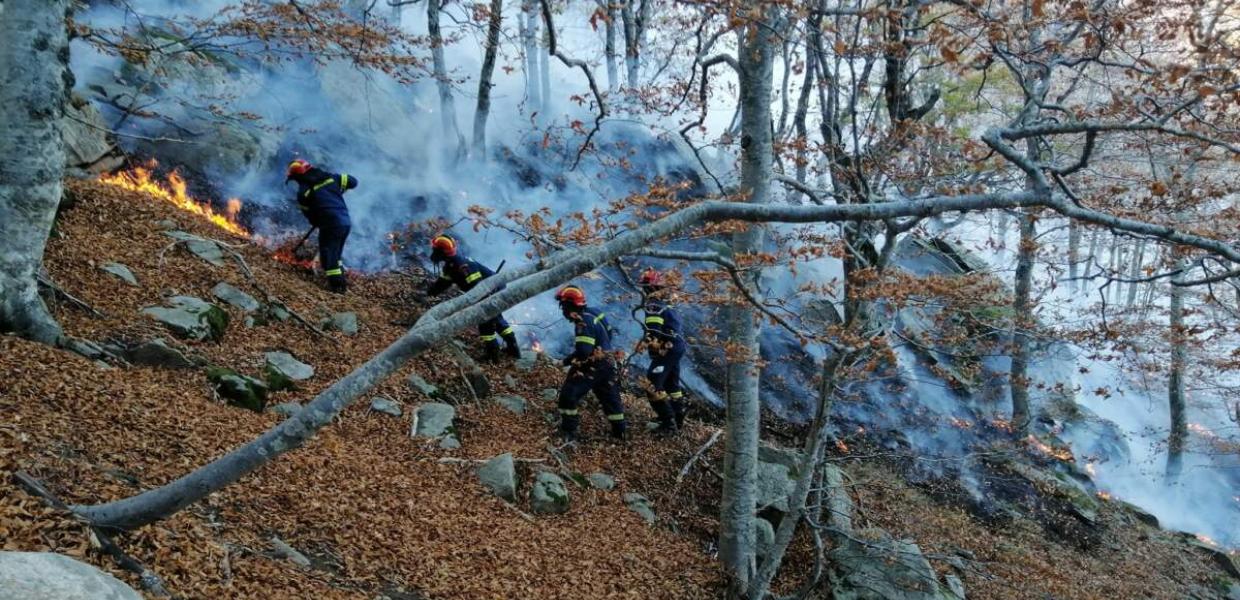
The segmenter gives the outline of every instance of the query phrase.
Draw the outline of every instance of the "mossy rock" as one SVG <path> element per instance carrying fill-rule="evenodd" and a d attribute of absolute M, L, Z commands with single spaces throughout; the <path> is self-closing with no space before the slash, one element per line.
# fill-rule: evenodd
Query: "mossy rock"
<path fill-rule="evenodd" d="M 230 369 L 222 367 L 209 367 L 207 371 L 208 380 L 213 384 L 215 391 L 231 405 L 262 413 L 266 406 L 269 389 L 266 383 L 258 379 L 240 374 Z"/>

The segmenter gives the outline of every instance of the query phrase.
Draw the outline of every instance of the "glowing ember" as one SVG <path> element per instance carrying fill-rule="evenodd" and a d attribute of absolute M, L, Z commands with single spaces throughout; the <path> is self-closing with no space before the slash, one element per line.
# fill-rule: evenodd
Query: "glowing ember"
<path fill-rule="evenodd" d="M 166 182 L 157 181 L 153 176 L 153 170 L 158 164 L 152 161 L 145 167 L 136 167 L 127 172 L 101 176 L 100 182 L 131 191 L 144 193 L 163 200 L 186 212 L 192 213 L 206 219 L 227 232 L 244 237 L 249 237 L 249 232 L 236 221 L 243 203 L 238 199 L 228 199 L 226 215 L 217 213 L 209 203 L 196 200 L 187 193 L 186 181 L 175 170 L 168 174 Z"/>
<path fill-rule="evenodd" d="M 1065 462 L 1070 462 L 1074 459 L 1071 451 L 1066 448 L 1055 448 L 1044 443 L 1031 433 L 1025 440 L 1036 450 L 1042 454 Z"/>
<path fill-rule="evenodd" d="M 1210 537 L 1203 534 L 1197 534 L 1196 537 L 1199 541 L 1210 546 L 1215 547 L 1220 547 L 1219 543 Z"/>
<path fill-rule="evenodd" d="M 1101 500 L 1106 501 L 1110 501 L 1112 497 L 1110 493 L 1103 491 L 1097 491 L 1097 495 Z"/>
<path fill-rule="evenodd" d="M 843 453 L 849 453 L 850 451 L 849 447 L 843 440 L 837 439 L 835 443 L 838 450 Z"/>
<path fill-rule="evenodd" d="M 1096 477 L 1096 468 L 1094 463 L 1090 462 L 1084 466 L 1085 471 L 1092 477 Z"/>
<path fill-rule="evenodd" d="M 967 420 L 955 417 L 952 417 L 950 420 L 952 426 L 959 429 L 969 429 L 973 426 L 972 422 Z"/>

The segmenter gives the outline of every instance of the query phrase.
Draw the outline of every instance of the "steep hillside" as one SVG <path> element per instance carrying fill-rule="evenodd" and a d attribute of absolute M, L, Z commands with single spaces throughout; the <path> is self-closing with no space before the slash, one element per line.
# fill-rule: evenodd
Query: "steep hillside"
<path fill-rule="evenodd" d="M 370 410 L 368 396 L 310 443 L 166 521 L 117 538 L 124 550 L 162 577 L 178 598 L 597 598 L 715 598 L 724 581 L 712 554 L 721 452 L 718 444 L 679 482 L 682 467 L 716 430 L 712 424 L 696 423 L 681 438 L 659 442 L 640 431 L 624 446 L 606 442 L 596 408 L 586 411 L 587 442 L 562 460 L 549 448 L 552 404 L 542 393 L 559 385 L 560 371 L 544 363 L 525 373 L 510 366 L 485 367 L 496 395 L 519 395 L 529 402 L 525 414 L 516 415 L 492 400 L 473 400 L 457 364 L 443 352 L 423 356 L 373 392 L 403 406 L 401 418 Z M 204 370 L 105 365 L 9 337 L 0 337 L 0 477 L 6 487 L 0 503 L 0 539 L 5 550 L 51 550 L 81 557 L 136 585 L 137 579 L 93 548 L 86 528 L 10 484 L 14 472 L 27 471 L 68 503 L 97 503 L 160 485 L 250 439 L 283 417 L 233 407 L 217 398 Z M 53 307 L 69 334 L 98 341 L 133 342 L 171 335 L 139 311 L 178 294 L 212 300 L 212 288 L 224 281 L 263 299 L 233 260 L 212 267 L 165 234 L 173 220 L 176 229 L 234 244 L 263 288 L 312 323 L 344 310 L 358 315 L 358 335 L 331 332 L 325 340 L 294 319 L 247 326 L 245 312 L 235 308 L 222 341 L 186 344 L 205 364 L 261 377 L 265 351 L 284 350 L 314 367 L 315 375 L 292 391 L 273 392 L 268 405 L 306 400 L 398 337 L 403 322 L 425 310 L 409 293 L 415 283 L 403 274 L 358 278 L 350 296 L 329 295 L 303 269 L 274 260 L 261 249 L 150 197 L 91 182 L 69 183 L 78 205 L 61 216 L 45 261 L 52 281 L 102 313 L 96 316 L 68 302 Z M 834 459 L 849 473 L 859 526 L 878 526 L 918 542 L 940 572 L 957 571 L 973 598 L 1221 598 L 1222 571 L 1179 537 L 1139 524 L 1127 510 L 1104 502 L 1105 541 L 1086 550 L 1047 535 L 1037 521 L 1018 516 L 1003 522 L 981 523 L 936 493 L 903 483 L 877 458 L 849 457 L 843 448 Z M 608 492 L 570 483 L 571 508 L 565 515 L 529 517 L 526 496 L 533 471 L 540 467 L 575 473 L 603 472 L 614 476 L 617 486 Z M 413 408 L 428 400 L 406 379 L 419 374 L 456 403 L 459 450 L 442 449 L 435 441 L 409 436 Z M 509 452 L 518 458 L 522 481 L 515 508 L 486 493 L 473 472 L 473 462 Z M 791 590 L 807 572 L 812 553 L 807 539 L 798 540 L 783 587 Z M 650 527 L 623 500 L 632 491 L 649 497 L 660 519 Z M 274 555 L 274 535 L 311 558 L 306 569 Z M 109 262 L 126 264 L 138 280 L 135 287 L 98 268 Z M 634 423 L 651 416 L 643 400 L 625 398 Z"/>

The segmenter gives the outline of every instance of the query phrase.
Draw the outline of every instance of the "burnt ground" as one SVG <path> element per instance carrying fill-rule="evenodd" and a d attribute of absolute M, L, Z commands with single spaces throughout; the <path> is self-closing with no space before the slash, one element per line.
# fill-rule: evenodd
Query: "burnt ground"
<path fill-rule="evenodd" d="M 569 471 L 604 471 L 617 477 L 617 490 L 603 493 L 570 485 L 574 505 L 566 515 L 529 520 L 484 492 L 468 466 L 440 463 L 441 458 L 485 459 L 503 452 L 557 466 L 549 449 L 551 403 L 540 398 L 542 390 L 559 385 L 560 372 L 546 365 L 526 374 L 505 367 L 487 368 L 497 393 L 519 394 L 531 402 L 524 416 L 469 398 L 455 363 L 434 352 L 413 361 L 304 446 L 169 519 L 117 537 L 122 549 L 163 577 L 172 593 L 185 598 L 373 598 L 382 593 L 409 598 L 719 598 L 724 580 L 713 555 L 722 449 L 716 445 L 681 483 L 675 479 L 685 463 L 718 424 L 697 422 L 681 438 L 659 442 L 639 432 L 623 447 L 607 443 L 596 406 L 586 412 L 587 443 L 569 457 Z M 11 484 L 13 472 L 28 471 L 68 503 L 94 503 L 121 498 L 173 479 L 243 443 L 278 422 L 279 416 L 229 407 L 216 398 L 203 370 L 166 370 L 142 367 L 104 368 L 78 357 L 3 335 L 0 340 L 0 546 L 7 550 L 50 550 L 80 557 L 137 586 L 136 579 L 95 548 L 85 527 Z M 262 285 L 308 319 L 347 309 L 360 315 L 361 334 L 324 341 L 293 320 L 247 329 L 238 310 L 223 341 L 189 344 L 208 363 L 259 376 L 265 350 L 285 349 L 316 368 L 316 375 L 297 390 L 274 393 L 270 402 L 305 401 L 401 335 L 401 322 L 426 309 L 412 301 L 410 279 L 399 275 L 358 278 L 346 298 L 328 294 L 309 273 L 149 198 L 92 182 L 70 182 L 79 204 L 61 216 L 45 257 L 49 274 L 59 285 L 107 315 L 101 319 L 63 302 L 52 307 L 69 334 L 92 339 L 141 339 L 168 334 L 137 311 L 178 293 L 210 299 L 210 289 L 221 280 L 258 295 L 237 269 L 213 267 L 170 244 L 155 223 L 172 218 L 184 230 L 236 244 Z M 1176 536 L 1136 524 L 1120 508 L 1106 505 L 1100 518 L 1112 520 L 1106 540 L 1086 551 L 1048 535 L 1035 520 L 985 521 L 917 486 L 913 487 L 880 461 L 844 460 L 859 505 L 858 525 L 875 525 L 917 540 L 941 570 L 952 569 L 950 556 L 972 556 L 962 576 L 972 598 L 1181 598 L 1220 579 L 1208 558 L 1185 548 Z M 411 410 L 424 399 L 406 385 L 405 376 L 417 372 L 458 400 L 458 451 L 408 437 Z M 649 527 L 625 507 L 621 495 L 632 490 L 647 495 L 660 515 L 659 525 Z M 268 540 L 275 534 L 315 561 L 308 570 L 274 557 Z M 810 548 L 799 539 L 782 587 L 790 589 L 808 569 Z M 370 412 L 368 397 L 383 394 L 405 406 L 401 419 Z M 97 267 L 112 260 L 131 267 L 141 286 L 129 287 Z M 651 416 L 644 402 L 625 397 L 635 424 Z"/>

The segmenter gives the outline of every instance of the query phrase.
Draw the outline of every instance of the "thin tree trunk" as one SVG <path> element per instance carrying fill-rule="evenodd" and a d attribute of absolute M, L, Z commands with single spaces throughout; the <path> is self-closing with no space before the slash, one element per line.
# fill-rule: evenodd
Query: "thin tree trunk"
<path fill-rule="evenodd" d="M 485 160 L 486 154 L 486 128 L 490 107 L 490 100 L 493 74 L 498 48 L 502 22 L 502 0 L 492 0 L 490 4 L 488 31 L 483 62 L 479 80 L 477 107 L 475 114 L 473 136 L 473 152 L 480 158 Z"/>
<path fill-rule="evenodd" d="M 820 28 L 821 13 L 815 12 L 809 22 L 809 35 L 806 46 L 806 70 L 793 120 L 797 146 L 795 158 L 795 178 L 800 183 L 805 184 L 808 170 L 808 145 L 809 141 L 807 126 L 808 109 L 816 79 L 817 64 L 821 33 Z M 802 195 L 795 191 L 790 194 L 790 202 L 795 203 L 800 201 Z"/>
<path fill-rule="evenodd" d="M 1077 279 L 1079 272 L 1079 259 L 1081 239 L 1081 226 L 1074 220 L 1068 220 L 1068 255 L 1067 260 L 1068 264 L 1069 278 L 1074 287 L 1079 285 Z"/>
<path fill-rule="evenodd" d="M 447 72 L 446 61 L 444 55 L 444 42 L 441 31 L 440 22 L 441 0 L 427 0 L 427 11 L 428 33 L 430 38 L 433 63 L 433 74 L 435 78 L 439 95 L 441 122 L 445 143 L 451 143 L 454 139 L 458 145 L 458 155 L 464 145 L 457 122 L 455 102 L 453 97 L 451 81 Z"/>
<path fill-rule="evenodd" d="M 635 90 L 640 86 L 639 75 L 640 62 L 645 22 L 649 15 L 649 0 L 624 0 L 621 10 L 625 43 L 625 51 L 626 77 L 627 87 L 631 90 Z M 634 11 L 634 2 L 640 3 L 638 10 Z"/>
<path fill-rule="evenodd" d="M 1097 256 L 1097 250 L 1099 245 L 1101 230 L 1095 227 L 1091 236 L 1087 257 L 1084 261 L 1086 273 L 1091 273 Z M 1087 281 L 1083 280 L 1079 282 L 1078 289 L 1084 289 Z"/>
<path fill-rule="evenodd" d="M 1139 285 L 1135 280 L 1141 276 L 1144 262 L 1146 245 L 1146 240 L 1142 239 L 1139 242 L 1133 258 L 1129 272 L 1129 279 L 1134 280 L 1128 284 L 1128 292 L 1125 304 L 1126 308 L 1132 308 L 1135 304 L 1139 289 Z"/>
<path fill-rule="evenodd" d="M 550 76 L 550 56 L 549 32 L 545 27 L 543 30 L 543 41 L 538 54 L 540 63 L 539 68 L 539 77 L 541 90 L 540 94 L 544 116 L 542 120 L 545 122 L 550 117 L 546 113 L 550 111 L 552 107 Z"/>
<path fill-rule="evenodd" d="M 605 57 L 608 80 L 608 92 L 615 92 L 619 86 L 619 74 L 616 50 L 616 22 L 618 15 L 615 3 L 610 0 L 599 0 L 606 17 L 605 26 Z"/>
<path fill-rule="evenodd" d="M 1187 336 L 1184 318 L 1184 305 L 1185 287 L 1174 284 L 1187 280 L 1183 272 L 1173 276 L 1171 283 L 1169 325 L 1171 341 L 1171 353 L 1168 386 L 1169 417 L 1168 454 L 1166 468 L 1166 480 L 1169 485 L 1177 482 L 1183 469 L 1183 455 L 1187 437 L 1185 386 L 1185 371 L 1187 364 Z M 1185 259 L 1181 258 L 1175 262 L 1174 269 L 1184 269 L 1186 264 Z"/>
<path fill-rule="evenodd" d="M 538 35 L 541 23 L 541 18 L 538 13 L 538 3 L 532 0 L 525 0 L 522 5 L 522 22 L 521 36 L 524 53 L 525 91 L 532 111 L 538 112 L 542 110 L 542 102 L 540 90 Z"/>
<path fill-rule="evenodd" d="M 69 48 L 66 23 L 68 0 L 8 0 L 0 5 L 0 72 L 5 80 L 0 85 L 0 168 L 0 221 L 4 232 L 0 239 L 0 332 L 12 332 L 35 341 L 55 345 L 62 341 L 62 330 L 38 294 L 37 280 L 47 239 L 62 195 L 62 178 L 65 159 L 60 127 L 70 75 L 67 71 Z"/>
<path fill-rule="evenodd" d="M 755 568 L 755 549 L 754 514 L 756 499 L 757 455 L 760 428 L 759 413 L 760 356 L 758 335 L 759 329 L 755 311 L 749 304 L 739 303 L 727 309 L 729 340 L 732 346 L 728 367 L 727 413 L 726 426 L 727 431 L 720 522 L 720 557 L 733 579 L 732 595 L 739 598 L 745 595 Z M 771 104 L 773 59 L 773 39 L 769 15 L 774 11 L 768 8 L 767 18 L 742 30 L 738 42 L 738 55 L 741 116 L 741 195 L 751 204 L 767 204 L 773 171 L 773 143 L 771 127 Z M 764 234 L 761 227 L 749 227 L 732 235 L 732 251 L 738 257 L 762 251 Z M 748 276 L 755 282 L 761 273 L 756 270 Z"/>
<path fill-rule="evenodd" d="M 1020 218 L 1020 240 L 1018 250 L 1013 307 L 1012 353 L 1011 357 L 1010 388 L 1012 407 L 1012 424 L 1014 435 L 1022 437 L 1028 434 L 1030 416 L 1028 366 L 1031 349 L 1030 332 L 1033 322 L 1031 295 L 1033 266 L 1037 247 L 1035 221 L 1030 211 L 1022 211 Z"/>

